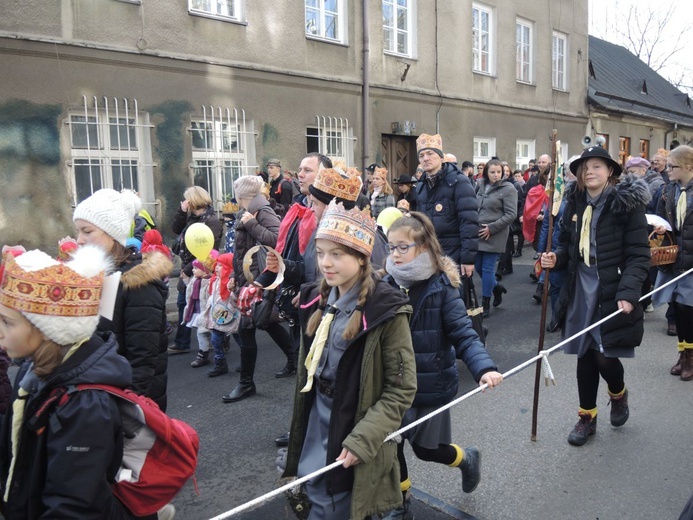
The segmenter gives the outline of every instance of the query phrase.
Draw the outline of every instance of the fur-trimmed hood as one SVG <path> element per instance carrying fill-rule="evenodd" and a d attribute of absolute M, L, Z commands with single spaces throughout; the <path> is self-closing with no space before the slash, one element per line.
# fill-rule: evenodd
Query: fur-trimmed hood
<path fill-rule="evenodd" d="M 444 274 L 448 277 L 451 285 L 456 288 L 460 286 L 461 282 L 460 273 L 460 269 L 458 265 L 449 257 L 443 256 L 441 260 L 442 265 Z"/>
<path fill-rule="evenodd" d="M 639 205 L 646 206 L 651 201 L 651 196 L 646 182 L 642 179 L 630 174 L 623 174 L 619 182 L 614 186 L 609 198 L 611 208 L 614 212 L 621 213 L 628 213 L 632 211 Z M 572 181 L 567 184 L 565 189 L 564 198 L 568 199 L 575 198 L 578 194 L 576 181 Z"/>
<path fill-rule="evenodd" d="M 149 253 L 143 257 L 136 255 L 131 262 L 121 267 L 122 273 L 121 282 L 124 288 L 132 290 L 142 287 L 154 281 L 160 281 L 171 274 L 173 267 L 173 263 L 166 256 L 159 252 Z"/>

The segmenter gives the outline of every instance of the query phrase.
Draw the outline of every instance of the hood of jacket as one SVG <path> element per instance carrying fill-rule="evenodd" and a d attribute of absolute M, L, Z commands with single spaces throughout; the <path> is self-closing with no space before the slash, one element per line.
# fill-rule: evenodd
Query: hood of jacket
<path fill-rule="evenodd" d="M 163 253 L 155 252 L 143 257 L 139 254 L 133 255 L 132 260 L 121 267 L 122 274 L 121 281 L 125 289 L 133 290 L 139 288 L 156 281 L 160 281 L 171 274 L 173 267 L 172 262 Z"/>
<path fill-rule="evenodd" d="M 27 371 L 21 381 L 21 386 L 31 394 L 36 395 L 44 388 L 85 384 L 102 384 L 125 388 L 130 386 L 132 382 L 132 370 L 128 361 L 117 353 L 118 347 L 115 334 L 108 332 L 97 332 L 86 342 L 82 345 L 47 378 L 43 380 L 39 379 L 31 370 Z"/>
<path fill-rule="evenodd" d="M 647 185 L 644 180 L 633 175 L 626 174 L 621 177 L 620 181 L 615 185 L 609 197 L 608 203 L 613 211 L 619 213 L 629 213 L 641 205 L 645 206 L 651 201 L 651 196 Z M 567 199 L 575 198 L 578 194 L 576 181 L 572 181 L 566 185 L 564 196 Z"/>
<path fill-rule="evenodd" d="M 250 202 L 248 206 L 248 212 L 254 214 L 264 206 L 270 206 L 270 203 L 264 195 L 260 193 L 253 198 Z"/>
<path fill-rule="evenodd" d="M 456 288 L 460 287 L 461 283 L 460 270 L 457 264 L 449 257 L 443 256 L 441 260 L 442 265 L 444 274 L 445 274 L 450 282 L 451 286 Z"/>

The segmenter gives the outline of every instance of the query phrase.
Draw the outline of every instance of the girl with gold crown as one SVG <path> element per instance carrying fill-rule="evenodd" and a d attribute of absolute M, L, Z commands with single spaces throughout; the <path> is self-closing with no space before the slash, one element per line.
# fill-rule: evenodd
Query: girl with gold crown
<path fill-rule="evenodd" d="M 568 443 L 580 447 L 596 432 L 598 387 L 601 376 L 607 383 L 610 405 L 610 423 L 616 427 L 622 426 L 629 418 L 628 393 L 624 380 L 624 368 L 619 358 L 632 358 L 643 337 L 643 309 L 639 302 L 642 284 L 647 276 L 650 262 L 645 208 L 650 197 L 647 187 L 642 180 L 630 176 L 620 179 L 622 168 L 601 146 L 584 149 L 582 156 L 570 163 L 570 169 L 577 177 L 577 182 L 567 185 L 564 196 L 566 203 L 561 221 L 556 252 L 542 253 L 541 262 L 543 268 L 568 267 L 568 274 L 557 301 L 556 318 L 565 339 L 618 310 L 623 312 L 571 341 L 564 348 L 565 353 L 577 355 L 577 378 L 579 399 L 578 422 L 568 436 Z"/>
<path fill-rule="evenodd" d="M 397 429 L 416 392 L 416 370 L 408 324 L 411 307 L 407 305 L 407 298 L 396 289 L 374 277 L 369 259 L 375 239 L 375 221 L 358 209 L 347 210 L 333 201 L 322 217 L 316 233 L 316 247 L 318 262 L 323 278 L 319 285 L 303 285 L 301 292 L 301 323 L 307 323 L 300 351 L 297 387 L 285 476 L 305 476 L 337 460 L 344 462 L 341 466 L 308 482 L 304 487 L 311 506 L 309 520 L 362 518 L 397 507 L 402 503 L 395 441 L 383 443 L 388 434 Z"/>
<path fill-rule="evenodd" d="M 72 261 L 61 263 L 37 249 L 16 256 L 6 253 L 0 273 L 0 348 L 13 358 L 29 358 L 16 376 L 12 403 L 3 426 L 0 449 L 0 485 L 2 489 L 2 515 L 9 520 L 16 518 L 106 518 L 110 519 L 133 518 L 112 494 L 111 487 L 122 460 L 123 444 L 120 413 L 114 398 L 104 391 L 87 389 L 74 393 L 66 403 L 51 407 L 46 403 L 54 390 L 80 384 L 105 384 L 127 389 L 132 383 L 132 373 L 128 360 L 118 355 L 115 335 L 111 333 L 96 333 L 104 275 L 111 262 L 100 248 L 84 247 L 75 252 Z"/>

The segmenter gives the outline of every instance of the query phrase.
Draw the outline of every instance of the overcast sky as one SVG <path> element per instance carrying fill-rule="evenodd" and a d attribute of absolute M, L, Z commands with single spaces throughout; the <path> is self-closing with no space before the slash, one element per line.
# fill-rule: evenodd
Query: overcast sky
<path fill-rule="evenodd" d="M 602 39 L 626 46 L 618 30 L 613 29 L 622 25 L 631 5 L 637 5 L 641 17 L 646 16 L 649 11 L 663 15 L 670 8 L 674 8 L 674 15 L 667 26 L 667 39 L 660 45 L 662 50 L 670 49 L 684 28 L 691 27 L 693 19 L 693 1 L 689 0 L 589 0 L 589 33 Z M 681 70 L 686 72 L 686 84 L 689 88 L 689 94 L 693 94 L 693 57 L 691 53 L 693 46 L 693 30 L 688 30 L 683 43 L 684 50 L 675 55 L 658 73 L 669 80 L 678 77 Z"/>

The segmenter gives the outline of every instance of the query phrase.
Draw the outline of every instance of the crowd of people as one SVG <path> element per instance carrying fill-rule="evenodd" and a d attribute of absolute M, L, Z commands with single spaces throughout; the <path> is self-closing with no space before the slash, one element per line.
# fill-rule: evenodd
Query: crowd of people
<path fill-rule="evenodd" d="M 58 386 L 100 382 L 132 389 L 167 409 L 167 357 L 192 352 L 193 336 L 198 347 L 191 368 L 208 367 L 209 378 L 229 374 L 228 354 L 234 343 L 238 346 L 240 380 L 221 400 L 230 404 L 256 395 L 257 328 L 265 329 L 287 359 L 275 378 L 297 377 L 292 422 L 277 439 L 285 476 L 305 476 L 338 459 L 342 466 L 306 483 L 297 505 L 310 509 L 309 518 L 411 518 L 410 477 L 402 443 L 384 442 L 388 434 L 453 400 L 458 390 L 457 358 L 462 360 L 478 384 L 495 387 L 503 380 L 468 315 L 464 287 L 472 286 L 475 271 L 480 281 L 483 317 L 492 321 L 491 307 L 500 306 L 507 291 L 501 279 L 514 273 L 513 262 L 530 242 L 538 262 L 529 274 L 538 285 L 532 299 L 541 304 L 549 284 L 551 319 L 548 329 L 567 338 L 618 309 L 619 315 L 566 344 L 563 351 L 577 356 L 578 422 L 568 434 L 568 443 L 581 447 L 596 432 L 599 377 L 607 381 L 611 425 L 620 427 L 629 419 L 628 390 L 621 358 L 633 357 L 644 333 L 643 316 L 656 305 L 667 304 L 668 334 L 677 336 L 678 357 L 670 372 L 685 381 L 693 379 L 693 284 L 687 276 L 641 303 L 641 296 L 693 267 L 693 148 L 682 145 L 671 151 L 659 150 L 652 161 L 635 156 L 622 165 L 600 147 L 590 147 L 558 168 L 546 153 L 521 171 L 495 157 L 476 166 L 444 152 L 442 136 L 423 134 L 417 139 L 418 169 L 396 177 L 375 163 L 362 173 L 315 152 L 305 155 L 295 177 L 282 168 L 280 159 L 270 159 L 262 175 L 242 175 L 233 184 L 235 206 L 220 219 L 209 193 L 200 186 L 188 187 L 169 227 L 176 237 L 170 250 L 134 192 L 100 189 L 76 207 L 73 217 L 77 239 L 63 242 L 60 260 L 16 245 L 3 248 L 0 293 L 0 410 L 4 415 L 0 447 L 0 486 L 3 490 L 2 511 L 6 518 L 135 518 L 110 491 L 123 451 L 119 410 L 105 391 L 89 390 L 52 411 L 53 418 L 37 436 L 29 420 Z M 460 469 L 462 492 L 472 493 L 481 479 L 481 450 L 454 444 L 449 411 L 408 430 L 404 436 L 417 458 Z M 166 302 L 174 257 L 179 259 L 176 331 L 169 346 Z M 655 268 L 650 267 L 650 245 L 658 237 L 680 246 L 675 260 Z M 203 225 L 215 247 L 197 257 L 185 238 L 189 229 Z M 104 313 L 101 299 L 110 273 L 117 273 L 115 295 Z M 78 461 L 59 447 L 80 446 L 99 455 Z M 5 353 L 14 361 L 25 360 L 10 389 Z M 566 184 L 557 203 L 546 192 L 560 174 Z M 172 519 L 174 509 L 169 503 L 157 517 Z M 80 478 L 65 480 L 61 471 L 67 467 Z M 653 225 L 645 215 L 659 216 Z"/>

